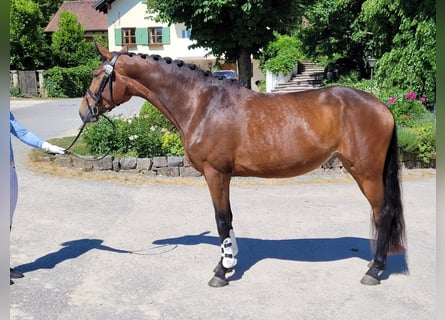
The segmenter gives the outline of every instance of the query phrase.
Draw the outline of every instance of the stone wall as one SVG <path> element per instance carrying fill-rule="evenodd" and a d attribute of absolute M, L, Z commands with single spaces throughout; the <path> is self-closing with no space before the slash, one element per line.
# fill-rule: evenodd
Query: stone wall
<path fill-rule="evenodd" d="M 58 166 L 76 168 L 85 171 L 100 170 L 98 171 L 111 170 L 118 172 L 122 170 L 142 173 L 151 175 L 168 176 L 175 177 L 179 176 L 188 177 L 194 177 L 201 176 L 201 173 L 190 166 L 187 162 L 184 157 L 171 156 L 167 157 L 142 158 L 130 157 L 116 158 L 113 156 L 107 156 L 102 159 L 96 160 L 91 156 L 79 157 L 64 155 L 59 155 L 46 158 Z"/>
<path fill-rule="evenodd" d="M 86 171 L 100 170 L 98 171 L 112 170 L 117 172 L 122 171 L 140 173 L 157 176 L 181 177 L 197 177 L 202 174 L 189 165 L 184 157 L 173 156 L 165 157 L 143 158 L 129 157 L 117 158 L 113 156 L 107 156 L 102 159 L 97 160 L 91 156 L 87 156 L 80 158 L 75 156 L 63 155 L 58 155 L 54 156 L 45 156 L 45 161 L 49 161 L 59 166 L 75 168 Z M 419 168 L 435 168 L 435 162 L 427 165 L 421 163 L 415 158 L 411 159 L 407 159 L 406 154 L 401 157 L 401 166 L 408 169 Z M 332 158 L 321 166 L 321 169 L 343 169 L 342 163 L 336 158 Z"/>

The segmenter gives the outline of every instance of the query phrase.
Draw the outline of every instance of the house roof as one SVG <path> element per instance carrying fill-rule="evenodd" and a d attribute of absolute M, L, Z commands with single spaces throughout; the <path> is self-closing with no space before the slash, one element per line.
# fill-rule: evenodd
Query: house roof
<path fill-rule="evenodd" d="M 97 0 L 93 5 L 94 9 L 104 13 L 107 13 L 109 5 L 115 1 L 116 0 Z"/>
<path fill-rule="evenodd" d="M 108 26 L 107 15 L 99 11 L 94 8 L 94 4 L 99 1 L 86 0 L 81 1 L 66 1 L 61 5 L 56 13 L 45 28 L 44 32 L 53 32 L 58 29 L 58 25 L 60 18 L 61 13 L 67 11 L 75 14 L 79 22 L 84 26 L 85 30 L 89 32 L 94 31 L 102 31 L 106 32 L 108 30 Z"/>

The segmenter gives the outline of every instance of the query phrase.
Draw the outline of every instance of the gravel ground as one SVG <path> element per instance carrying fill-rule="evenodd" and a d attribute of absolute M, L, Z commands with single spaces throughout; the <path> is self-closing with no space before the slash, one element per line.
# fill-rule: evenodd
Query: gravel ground
<path fill-rule="evenodd" d="M 228 286 L 220 289 L 210 288 L 207 284 L 220 252 L 209 194 L 202 178 L 192 178 L 177 181 L 173 178 L 146 179 L 144 183 L 86 178 L 65 177 L 21 169 L 21 193 L 11 240 L 11 264 L 25 272 L 25 278 L 16 280 L 10 291 L 10 319 L 229 319 L 399 319 L 435 319 L 435 177 L 431 172 L 403 178 L 404 198 L 408 237 L 408 256 L 390 256 L 381 286 L 367 287 L 358 283 L 371 257 L 369 242 L 370 229 L 369 206 L 354 183 L 343 178 L 289 179 L 278 181 L 249 178 L 235 180 L 231 190 L 234 225 L 240 251 L 238 264 Z"/>

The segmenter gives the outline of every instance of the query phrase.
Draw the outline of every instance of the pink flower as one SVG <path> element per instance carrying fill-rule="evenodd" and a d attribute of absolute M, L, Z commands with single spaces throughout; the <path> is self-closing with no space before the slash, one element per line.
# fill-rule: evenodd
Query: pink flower
<path fill-rule="evenodd" d="M 416 94 L 412 91 L 405 95 L 406 99 L 408 99 L 415 100 L 416 98 Z"/>
<path fill-rule="evenodd" d="M 389 104 L 394 104 L 396 102 L 396 98 L 397 97 L 393 96 L 389 99 L 388 103 L 389 101 Z"/>
<path fill-rule="evenodd" d="M 423 104 L 427 103 L 426 102 L 426 99 L 424 97 L 420 97 L 422 98 L 419 98 L 419 101 Z"/>

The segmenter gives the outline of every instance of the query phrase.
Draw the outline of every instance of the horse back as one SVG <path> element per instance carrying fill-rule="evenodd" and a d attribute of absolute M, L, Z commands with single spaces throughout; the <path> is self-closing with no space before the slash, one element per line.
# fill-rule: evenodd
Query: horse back
<path fill-rule="evenodd" d="M 190 158 L 206 162 L 221 171 L 229 172 L 235 175 L 269 177 L 285 177 L 299 175 L 317 168 L 339 150 L 344 143 L 345 137 L 351 137 L 355 134 L 362 135 L 360 126 L 370 127 L 368 121 L 375 123 L 381 121 L 381 117 L 391 116 L 385 108 L 374 96 L 361 91 L 344 87 L 330 87 L 321 89 L 295 93 L 265 94 L 248 91 L 244 94 L 233 94 L 214 104 L 209 111 L 205 122 L 200 122 L 200 132 L 205 133 L 194 135 L 199 138 L 199 143 L 192 144 L 188 152 Z"/>

